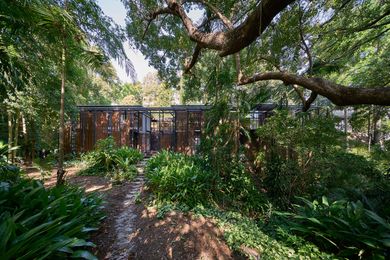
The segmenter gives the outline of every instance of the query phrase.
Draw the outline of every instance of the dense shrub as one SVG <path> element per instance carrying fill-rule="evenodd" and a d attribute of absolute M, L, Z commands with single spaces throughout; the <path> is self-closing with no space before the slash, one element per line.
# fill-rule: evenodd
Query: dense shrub
<path fill-rule="evenodd" d="M 362 196 L 366 196 L 377 204 L 385 203 L 386 195 L 386 182 L 374 161 L 346 151 L 340 142 L 342 134 L 336 130 L 333 119 L 314 116 L 309 117 L 304 112 L 293 117 L 282 111 L 277 113 L 268 119 L 267 123 L 258 129 L 257 134 L 264 142 L 267 149 L 260 149 L 258 157 L 261 164 L 260 173 L 262 177 L 263 186 L 274 203 L 286 210 L 295 196 L 302 196 L 314 199 L 325 195 L 335 199 L 346 199 L 351 200 L 362 199 Z M 382 187 L 376 197 L 375 186 Z"/>
<path fill-rule="evenodd" d="M 20 168 L 14 165 L 7 164 L 1 165 L 0 163 L 0 182 L 3 181 L 14 182 L 18 181 L 23 172 Z"/>
<path fill-rule="evenodd" d="M 138 161 L 142 160 L 143 156 L 141 152 L 135 149 L 126 147 L 116 147 L 113 137 L 109 137 L 98 141 L 96 145 L 96 149 L 86 154 L 82 158 L 87 164 L 86 168 L 79 173 L 82 175 L 94 175 L 107 176 L 111 178 L 115 182 L 119 183 L 125 180 L 130 180 L 134 178 L 136 174 L 136 169 L 135 165 Z"/>
<path fill-rule="evenodd" d="M 4 143 L 0 141 L 0 182 L 3 181 L 14 182 L 18 181 L 23 172 L 20 168 L 15 165 L 10 164 L 7 159 L 7 156 L 8 152 L 17 149 L 17 147 L 14 147 L 9 149 L 7 144 L 4 144 Z"/>
<path fill-rule="evenodd" d="M 211 171 L 205 169 L 203 161 L 197 157 L 192 157 L 167 151 L 162 151 L 148 160 L 146 168 L 147 185 L 152 189 L 158 200 L 170 201 L 183 203 L 189 206 L 194 206 L 199 203 L 205 203 L 211 198 L 213 186 L 216 180 L 216 176 L 211 173 Z"/>
<path fill-rule="evenodd" d="M 390 199 L 390 181 L 378 170 L 377 166 L 373 161 L 361 156 L 346 152 L 340 149 L 332 153 L 317 159 L 310 170 L 312 174 L 316 177 L 310 184 L 305 195 L 307 198 L 316 199 L 324 195 L 328 197 L 332 200 L 347 200 L 352 201 L 361 200 L 368 207 L 372 210 L 383 216 L 388 216 L 390 213 L 390 207 L 383 207 Z"/>
<path fill-rule="evenodd" d="M 316 201 L 311 202 L 305 199 L 300 198 L 304 205 L 295 205 L 295 209 L 296 213 L 281 213 L 285 218 L 291 230 L 311 241 L 315 242 L 319 247 L 325 250 L 336 253 L 341 257 L 368 258 L 383 259 L 390 254 L 390 226 L 389 222 L 379 216 L 374 212 L 364 207 L 363 203 L 359 201 L 354 202 L 343 200 L 336 201 L 329 203 L 327 198 L 323 196 L 322 201 Z"/>
<path fill-rule="evenodd" d="M 230 171 L 229 175 L 220 176 L 212 170 L 207 161 L 202 156 L 189 156 L 177 153 L 166 151 L 162 151 L 148 160 L 146 168 L 146 174 L 148 185 L 152 190 L 156 196 L 158 200 L 183 203 L 191 207 L 200 204 L 207 204 L 211 202 L 216 202 L 225 207 L 233 207 L 248 212 L 260 209 L 263 198 L 254 185 L 250 176 L 245 170 L 245 168 L 240 162 L 227 162 L 230 166 Z"/>
<path fill-rule="evenodd" d="M 263 210 L 263 205 L 267 202 L 264 196 L 255 185 L 252 176 L 248 172 L 242 162 L 234 160 L 226 163 L 229 170 L 228 172 L 217 179 L 216 187 L 213 192 L 214 198 L 219 204 L 228 208 L 239 210 L 244 213 L 257 214 Z"/>
<path fill-rule="evenodd" d="M 306 195 L 311 192 L 311 188 L 315 183 L 321 179 L 323 169 L 319 169 L 318 163 L 339 149 L 342 133 L 335 128 L 335 121 L 330 118 L 311 115 L 307 113 L 301 113 L 294 116 L 289 115 L 287 111 L 278 111 L 272 117 L 268 118 L 266 124 L 262 125 L 257 131 L 257 136 L 263 143 L 259 150 L 257 163 L 260 163 L 259 172 L 262 177 L 264 188 L 269 196 L 279 205 L 285 208 L 291 203 L 291 199 L 298 195 Z"/>
<path fill-rule="evenodd" d="M 101 200 L 95 196 L 91 195 L 85 195 L 83 191 L 77 188 L 68 186 L 64 186 L 47 189 L 38 181 L 22 180 L 14 185 L 7 182 L 0 182 L 0 251 L 1 259 L 27 259 L 63 257 L 79 257 L 87 259 L 95 259 L 95 257 L 87 251 L 87 248 L 95 245 L 85 240 L 88 236 L 89 232 L 94 230 L 103 216 L 101 210 Z"/>

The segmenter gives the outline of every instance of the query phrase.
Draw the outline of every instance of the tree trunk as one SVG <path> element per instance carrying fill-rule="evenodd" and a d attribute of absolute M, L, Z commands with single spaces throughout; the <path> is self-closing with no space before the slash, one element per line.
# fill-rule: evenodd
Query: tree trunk
<path fill-rule="evenodd" d="M 31 155 L 31 162 L 33 162 L 35 158 L 36 153 L 35 144 L 36 141 L 35 138 L 36 137 L 35 133 L 36 135 L 35 128 L 36 130 L 35 125 L 33 121 L 31 124 L 30 131 L 31 129 L 30 134 L 30 139 L 29 137 L 30 141 Z"/>
<path fill-rule="evenodd" d="M 13 138 L 13 116 L 11 111 L 9 109 L 8 114 L 8 148 L 10 149 L 12 148 Z M 13 161 L 13 157 L 12 159 L 13 154 L 12 151 L 9 151 L 8 154 L 8 160 L 12 163 Z"/>
<path fill-rule="evenodd" d="M 14 137 L 14 141 L 13 143 L 15 147 L 18 146 L 19 132 L 20 122 L 19 118 L 20 114 L 19 110 L 16 111 L 15 120 L 15 128 Z M 17 152 L 17 150 L 13 150 L 12 153 L 13 151 L 13 156 L 11 157 L 16 158 Z"/>
<path fill-rule="evenodd" d="M 66 70 L 66 51 L 65 40 L 63 41 L 62 58 L 61 63 L 62 67 L 61 76 L 61 83 L 60 112 L 60 116 L 59 137 L 59 149 L 58 160 L 57 181 L 57 185 L 60 185 L 64 183 L 64 176 L 65 172 L 63 168 L 64 160 L 64 132 L 65 128 L 64 113 L 64 106 L 65 92 Z"/>
<path fill-rule="evenodd" d="M 373 107 L 373 112 L 372 129 L 373 134 L 372 139 L 372 144 L 377 144 L 379 140 L 379 133 L 378 122 L 380 118 L 380 109 L 377 107 Z"/>
<path fill-rule="evenodd" d="M 344 108 L 344 132 L 346 140 L 345 139 L 346 143 L 346 149 L 350 148 L 349 147 L 348 140 L 348 123 L 347 112 L 347 108 Z"/>
<path fill-rule="evenodd" d="M 368 122 L 367 137 L 368 135 L 368 151 L 370 154 L 371 150 L 371 107 L 369 107 Z"/>
<path fill-rule="evenodd" d="M 24 132 L 24 144 L 25 148 L 24 150 L 25 164 L 27 165 L 31 165 L 32 161 L 32 151 L 30 137 L 29 128 L 30 124 L 27 123 L 24 117 L 23 116 Z"/>

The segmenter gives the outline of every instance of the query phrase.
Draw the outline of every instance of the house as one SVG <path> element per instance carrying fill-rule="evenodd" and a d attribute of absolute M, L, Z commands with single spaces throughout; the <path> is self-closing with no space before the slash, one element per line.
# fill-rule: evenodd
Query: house
<path fill-rule="evenodd" d="M 191 154 L 195 153 L 197 147 L 200 143 L 201 135 L 204 125 L 205 113 L 210 107 L 203 105 L 175 105 L 168 107 L 152 107 L 115 105 L 111 106 L 92 106 L 78 106 L 79 112 L 78 118 L 72 123 L 67 125 L 65 136 L 65 153 L 81 153 L 93 150 L 95 145 L 98 140 L 112 136 L 118 146 L 126 146 L 138 149 L 146 154 L 151 154 L 164 149 Z M 256 129 L 263 123 L 266 117 L 270 115 L 272 110 L 277 106 L 273 104 L 262 104 L 257 106 L 251 111 L 247 117 L 250 129 Z"/>

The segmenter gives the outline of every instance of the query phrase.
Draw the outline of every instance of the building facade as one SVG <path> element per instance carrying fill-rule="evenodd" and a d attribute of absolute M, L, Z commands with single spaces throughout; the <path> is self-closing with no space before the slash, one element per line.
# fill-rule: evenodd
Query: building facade
<path fill-rule="evenodd" d="M 67 125 L 65 137 L 65 149 L 66 153 L 81 153 L 93 150 L 97 141 L 112 136 L 118 146 L 125 146 L 138 149 L 146 154 L 151 154 L 163 150 L 169 150 L 191 154 L 195 153 L 200 143 L 201 135 L 204 127 L 205 117 L 205 113 L 210 107 L 202 105 L 176 105 L 169 107 L 118 106 L 78 106 L 79 112 L 79 116 L 72 123 Z M 269 104 L 263 104 L 255 107 L 248 116 L 248 128 L 255 129 L 264 122 L 265 119 L 270 113 L 274 109 L 275 105 Z"/>

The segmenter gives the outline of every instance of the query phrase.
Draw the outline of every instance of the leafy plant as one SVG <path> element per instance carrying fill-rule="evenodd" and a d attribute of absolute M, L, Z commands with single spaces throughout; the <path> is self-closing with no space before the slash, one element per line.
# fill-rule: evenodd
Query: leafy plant
<path fill-rule="evenodd" d="M 135 166 L 133 165 L 129 165 L 131 166 L 127 166 L 125 170 L 116 169 L 111 177 L 111 182 L 112 180 L 113 184 L 120 184 L 124 182 L 125 181 L 131 181 L 135 178 L 137 174 L 137 170 Z"/>
<path fill-rule="evenodd" d="M 132 180 L 136 176 L 136 172 L 135 164 L 143 158 L 142 153 L 136 149 L 125 147 L 118 148 L 115 143 L 113 137 L 108 137 L 97 142 L 95 150 L 83 155 L 83 159 L 87 165 L 86 169 L 82 170 L 79 174 L 84 175 L 97 175 L 110 177 L 114 183 L 120 183 L 126 180 Z"/>
<path fill-rule="evenodd" d="M 197 157 L 192 157 L 167 151 L 162 151 L 148 160 L 146 168 L 147 185 L 152 189 L 158 200 L 163 200 L 183 203 L 190 206 L 194 206 L 199 203 L 207 203 L 211 195 L 212 186 L 215 181 L 215 177 L 211 172 L 204 169 L 201 159 Z"/>
<path fill-rule="evenodd" d="M 364 207 L 363 203 L 360 200 L 355 202 L 343 200 L 335 201 L 330 203 L 326 197 L 322 197 L 322 201 L 309 201 L 303 198 L 299 198 L 303 205 L 295 205 L 296 213 L 279 213 L 279 215 L 284 216 L 291 230 L 313 242 L 323 249 L 337 254 L 344 257 L 351 257 L 383 259 L 389 254 L 390 244 L 390 223 L 372 211 Z"/>
<path fill-rule="evenodd" d="M 106 137 L 108 138 L 98 140 L 95 145 L 95 150 L 98 151 L 108 151 L 113 149 L 117 147 L 114 138 L 112 136 Z"/>
<path fill-rule="evenodd" d="M 221 176 L 214 172 L 206 159 L 200 156 L 189 156 L 177 153 L 166 151 L 162 151 L 148 160 L 146 168 L 147 183 L 157 198 L 157 200 L 184 204 L 193 207 L 199 204 L 208 204 L 217 203 L 226 208 L 230 207 L 242 210 L 247 213 L 253 212 L 260 209 L 264 201 L 263 197 L 254 185 L 250 175 L 246 171 L 244 165 L 239 162 L 230 162 L 230 168 L 229 173 Z"/>
<path fill-rule="evenodd" d="M 10 164 L 7 159 L 7 156 L 9 152 L 18 149 L 18 147 L 15 147 L 9 148 L 7 144 L 4 144 L 1 140 L 0 143 L 0 181 L 16 182 L 20 177 L 23 172 L 18 166 Z"/>
<path fill-rule="evenodd" d="M 331 254 L 321 252 L 317 246 L 302 239 L 301 238 L 286 232 L 285 232 L 279 236 L 283 236 L 283 240 L 280 240 L 265 232 L 261 224 L 257 221 L 245 216 L 238 212 L 228 211 L 223 211 L 213 208 L 208 208 L 198 207 L 194 209 L 195 214 L 199 214 L 204 216 L 213 218 L 220 228 L 221 227 L 224 231 L 224 236 L 225 240 L 230 247 L 236 251 L 252 259 L 256 259 L 260 256 L 263 259 L 336 259 L 336 257 Z M 256 252 L 256 256 L 252 254 L 254 250 Z"/>
<path fill-rule="evenodd" d="M 90 232 L 93 231 L 103 217 L 101 209 L 101 199 L 93 195 L 85 195 L 81 189 L 69 186 L 63 186 L 47 189 L 39 181 L 23 180 L 15 184 L 0 186 L 0 254 L 2 259 L 26 259 L 64 257 L 80 257 L 86 259 L 97 259 L 85 249 L 94 246 L 94 244 L 85 240 Z"/>

